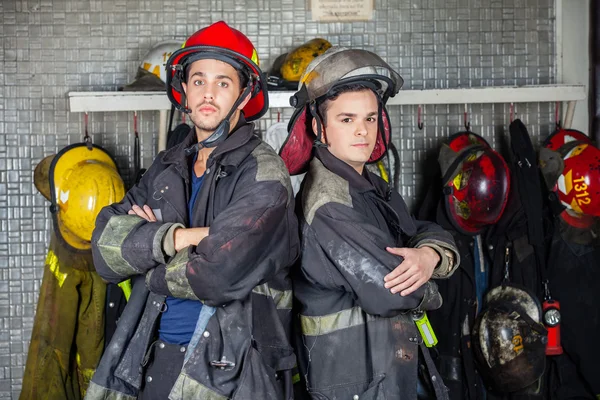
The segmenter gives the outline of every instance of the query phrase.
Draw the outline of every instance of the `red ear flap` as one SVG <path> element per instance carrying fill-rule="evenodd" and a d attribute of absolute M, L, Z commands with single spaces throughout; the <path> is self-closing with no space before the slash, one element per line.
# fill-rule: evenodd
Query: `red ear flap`
<path fill-rule="evenodd" d="M 312 130 L 311 119 L 307 117 L 308 109 L 305 107 L 296 111 L 292 117 L 288 126 L 288 136 L 279 153 L 289 171 L 290 175 L 297 175 L 306 172 L 308 168 L 312 153 L 313 144 L 316 138 Z"/>
<path fill-rule="evenodd" d="M 382 122 L 383 123 L 379 124 L 379 129 L 377 135 L 377 139 L 372 153 L 368 163 L 372 163 L 376 162 L 382 158 L 385 154 L 387 150 L 389 143 L 391 139 L 391 127 L 387 111 L 384 106 L 382 109 Z M 383 129 L 383 132 L 380 130 Z"/>

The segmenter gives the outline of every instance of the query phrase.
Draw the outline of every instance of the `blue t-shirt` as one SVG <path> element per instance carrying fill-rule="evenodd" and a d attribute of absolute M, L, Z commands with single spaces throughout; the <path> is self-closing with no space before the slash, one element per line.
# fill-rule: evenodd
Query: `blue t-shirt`
<path fill-rule="evenodd" d="M 167 343 L 172 344 L 186 345 L 191 341 L 202 306 L 200 301 L 176 298 L 168 296 L 165 301 L 167 307 L 160 320 L 159 329 L 159 339 Z M 192 167 L 191 176 L 192 180 L 190 200 L 188 204 L 188 210 L 189 220 L 192 221 L 192 212 L 205 175 L 197 177 Z"/>

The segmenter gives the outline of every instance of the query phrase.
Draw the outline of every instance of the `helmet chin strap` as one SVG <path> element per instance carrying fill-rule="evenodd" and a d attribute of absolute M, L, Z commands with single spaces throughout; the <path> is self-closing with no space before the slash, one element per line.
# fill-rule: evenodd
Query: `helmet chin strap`
<path fill-rule="evenodd" d="M 324 147 L 324 148 L 328 147 L 327 144 L 323 143 L 322 138 L 322 122 L 321 118 L 318 113 L 316 101 L 312 100 L 309 104 L 309 110 L 314 119 L 317 121 L 317 133 L 316 138 L 313 144 L 314 147 Z"/>
<path fill-rule="evenodd" d="M 378 133 L 381 137 L 382 143 L 385 148 L 385 156 L 386 160 L 387 168 L 389 175 L 387 185 L 386 196 L 386 200 L 389 201 L 391 200 L 392 193 L 394 189 L 394 184 L 393 173 L 391 167 L 390 147 L 388 142 L 386 141 L 385 126 L 383 119 L 384 112 L 383 111 L 384 104 L 383 100 L 377 97 L 378 101 Z M 391 135 L 390 137 L 390 143 L 391 141 Z M 395 160 L 396 163 L 399 160 Z"/>
<path fill-rule="evenodd" d="M 252 78 L 250 78 L 248 84 L 242 93 L 238 98 L 226 116 L 219 124 L 213 133 L 208 138 L 193 145 L 185 149 L 185 155 L 188 156 L 197 152 L 203 148 L 210 148 L 215 147 L 226 139 L 230 129 L 230 119 L 239 106 L 250 92 L 251 92 L 253 84 Z"/>

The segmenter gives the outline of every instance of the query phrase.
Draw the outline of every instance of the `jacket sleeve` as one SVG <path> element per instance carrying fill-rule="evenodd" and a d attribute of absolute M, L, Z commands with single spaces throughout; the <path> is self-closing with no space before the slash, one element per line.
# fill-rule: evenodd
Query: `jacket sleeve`
<path fill-rule="evenodd" d="M 460 262 L 460 256 L 452 235 L 437 224 L 433 222 L 421 220 L 417 220 L 414 216 L 411 215 L 406 204 L 402 198 L 397 192 L 392 192 L 393 200 L 397 208 L 397 212 L 411 218 L 415 228 L 415 232 L 407 241 L 407 247 L 418 248 L 426 246 L 433 248 L 440 255 L 440 261 L 434 270 L 432 278 L 437 279 L 450 277 L 457 268 Z"/>
<path fill-rule="evenodd" d="M 103 208 L 96 219 L 96 225 L 92 235 L 92 241 L 91 246 L 95 268 L 101 277 L 107 281 L 117 283 L 137 274 L 142 274 L 155 267 L 166 259 L 162 249 L 162 241 L 167 231 L 173 227 L 173 223 L 148 222 L 144 219 L 135 215 L 127 215 L 133 205 L 146 205 L 149 181 L 153 173 L 153 168 L 146 172 L 140 182 L 128 191 L 122 201 Z"/>
<path fill-rule="evenodd" d="M 308 229 L 304 229 L 304 244 L 302 264 L 302 271 L 309 280 L 321 285 L 351 293 L 360 307 L 370 314 L 385 317 L 391 317 L 408 310 L 419 308 L 423 310 L 435 309 L 441 307 L 441 298 L 434 282 L 428 282 L 409 295 L 392 294 L 384 285 L 384 277 L 401 263 L 403 259 L 388 252 L 385 247 L 392 245 L 389 237 L 366 220 L 366 217 L 345 205 L 334 203 L 328 203 L 317 210 Z"/>
<path fill-rule="evenodd" d="M 284 186 L 278 179 L 268 181 L 255 181 L 245 184 L 235 196 L 232 201 L 211 223 L 209 235 L 200 242 L 198 246 L 192 246 L 177 253 L 173 259 L 165 266 L 159 266 L 147 275 L 146 283 L 151 291 L 180 298 L 197 299 L 208 305 L 217 306 L 247 297 L 254 287 L 272 278 L 282 269 L 291 265 L 297 257 L 299 251 L 297 222 L 294 212 L 290 185 Z"/>
<path fill-rule="evenodd" d="M 414 222 L 417 228 L 417 234 L 409 240 L 408 247 L 420 248 L 426 246 L 433 248 L 440 256 L 440 261 L 433 272 L 432 278 L 437 279 L 441 279 L 448 278 L 452 275 L 459 265 L 460 261 L 460 255 L 451 234 L 433 222 L 427 221 L 421 221 L 414 219 Z"/>

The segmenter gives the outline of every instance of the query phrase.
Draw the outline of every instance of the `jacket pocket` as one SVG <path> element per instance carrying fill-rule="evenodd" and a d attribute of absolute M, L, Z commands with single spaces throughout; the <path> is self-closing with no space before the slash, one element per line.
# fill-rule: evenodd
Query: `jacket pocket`
<path fill-rule="evenodd" d="M 239 385 L 232 396 L 232 400 L 270 399 L 284 399 L 283 388 L 283 384 L 278 379 L 276 370 L 265 363 L 259 351 L 252 346 L 250 346 L 246 355 L 242 369 Z"/>
<path fill-rule="evenodd" d="M 386 399 L 383 381 L 385 377 L 385 374 L 376 376 L 371 382 L 349 384 L 341 386 L 331 387 L 325 390 L 316 390 L 310 392 L 312 398 L 316 400 L 345 400 L 349 399 L 368 400 L 386 400 Z"/>

